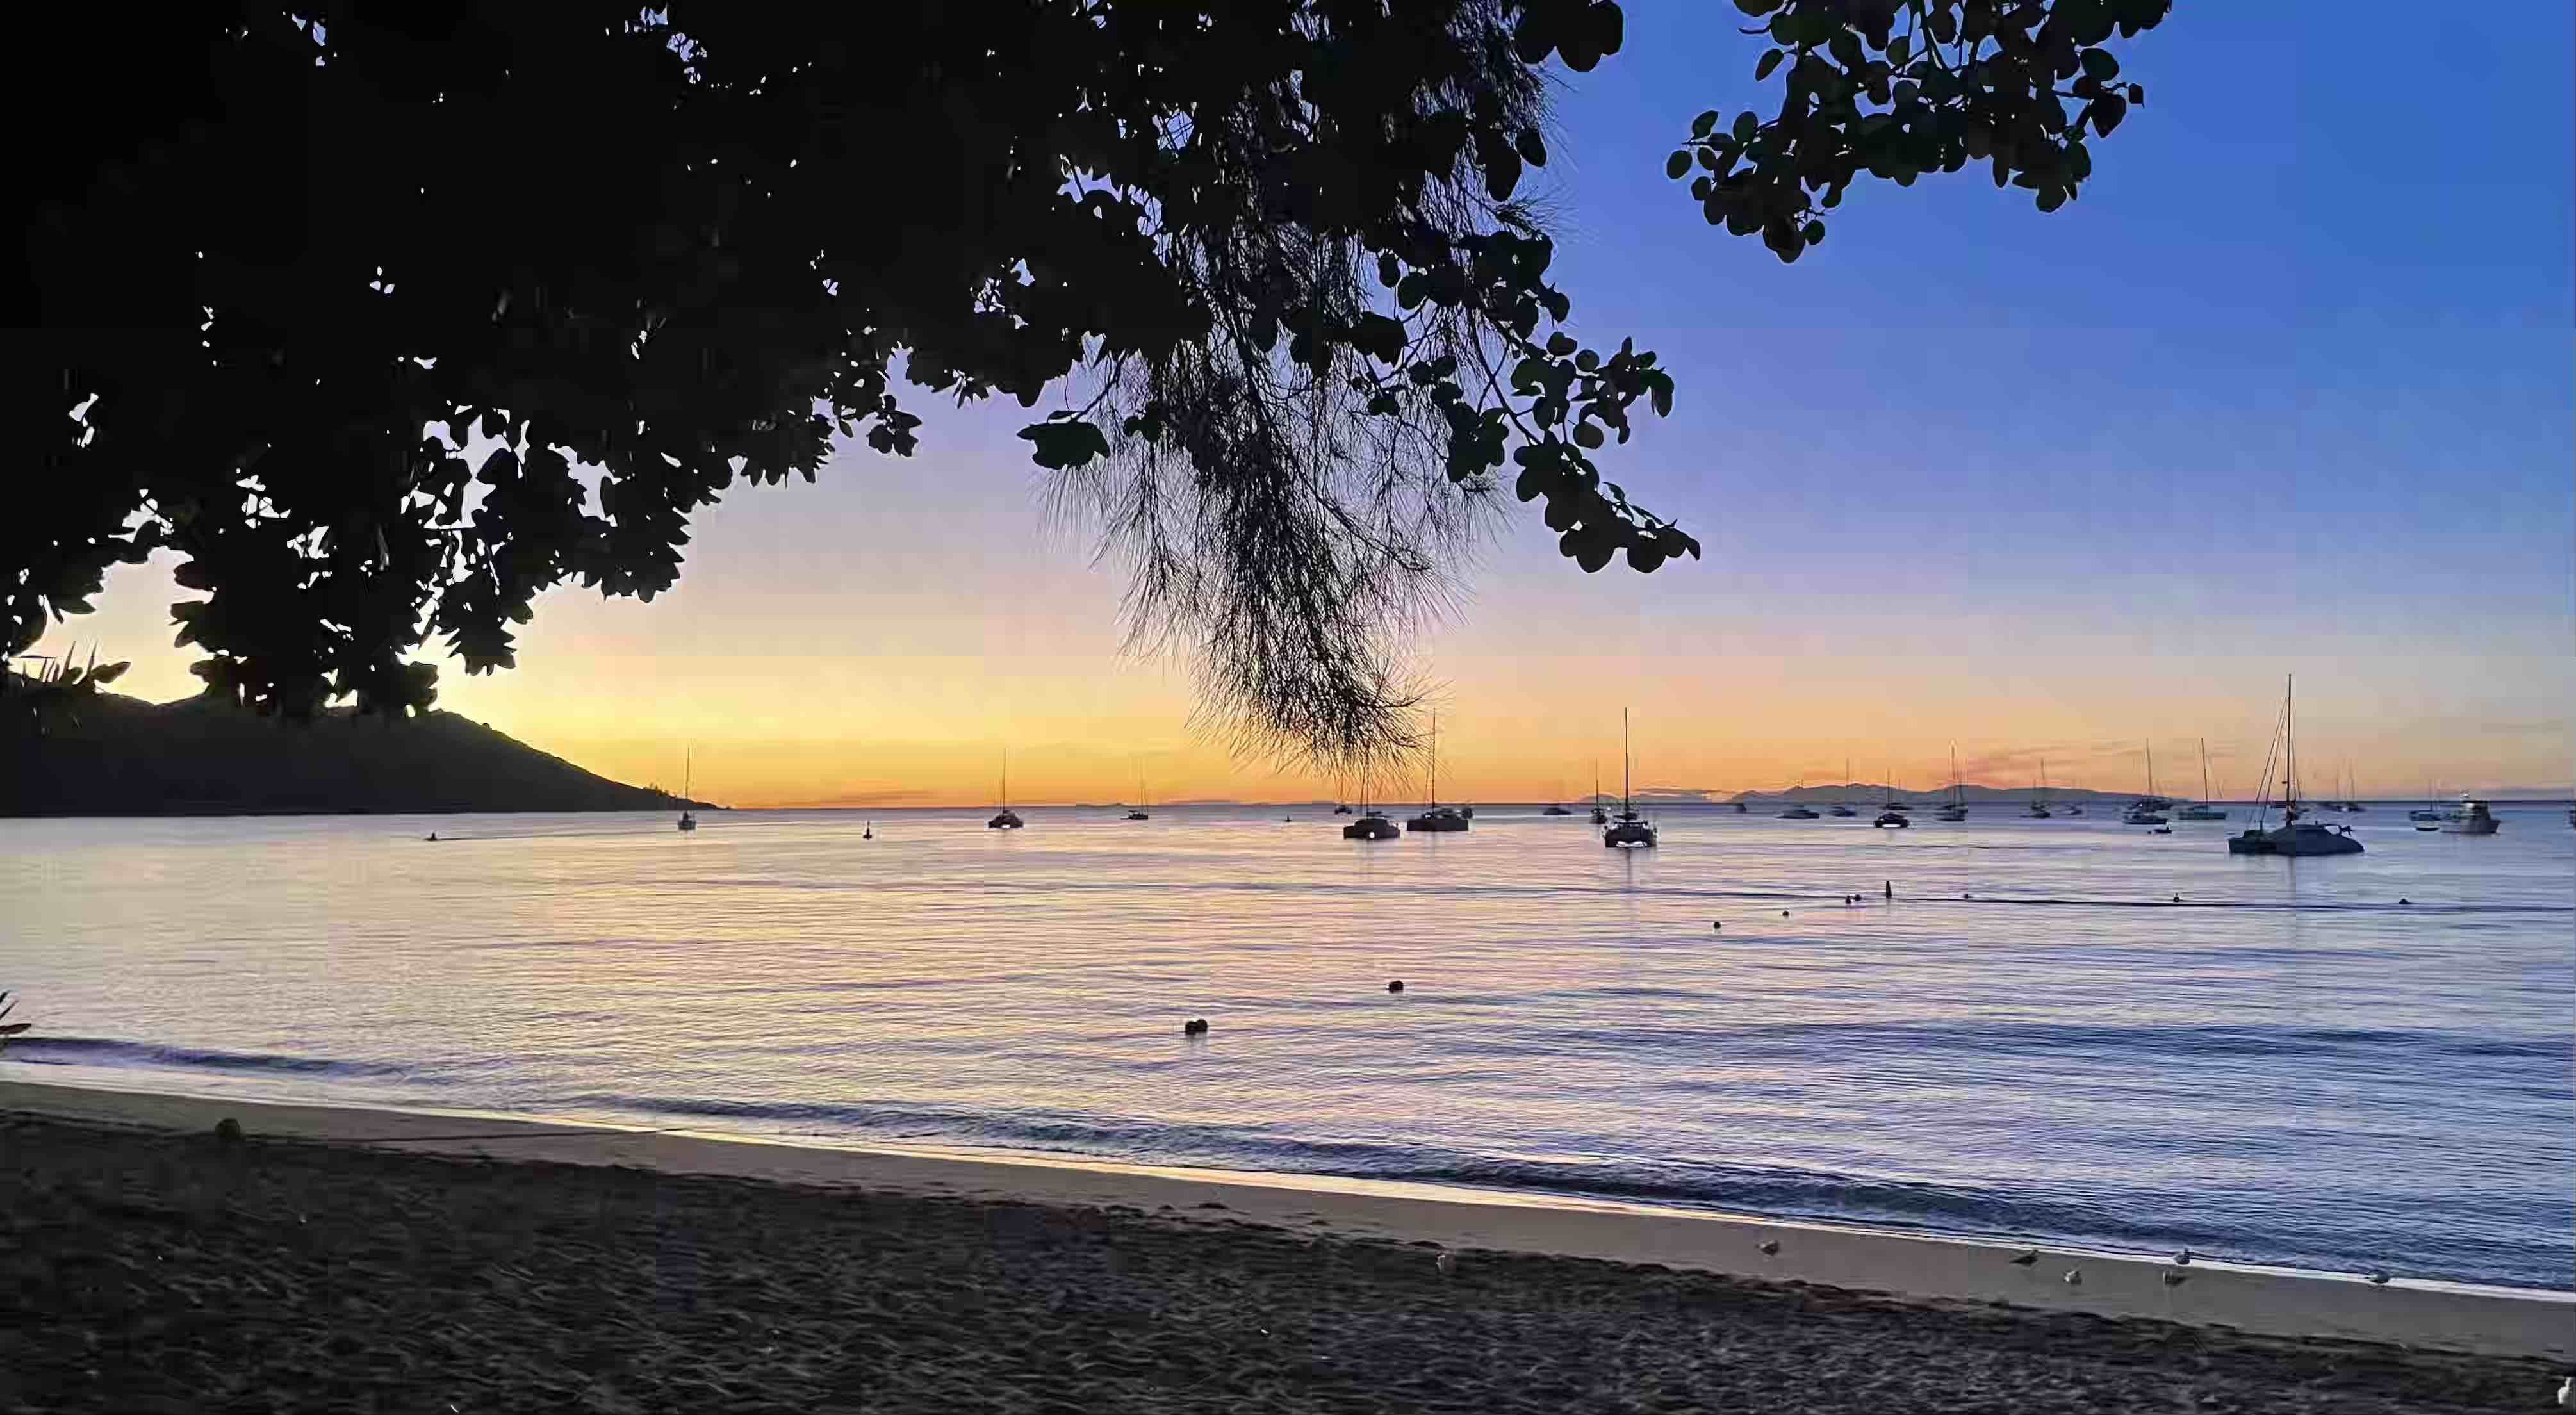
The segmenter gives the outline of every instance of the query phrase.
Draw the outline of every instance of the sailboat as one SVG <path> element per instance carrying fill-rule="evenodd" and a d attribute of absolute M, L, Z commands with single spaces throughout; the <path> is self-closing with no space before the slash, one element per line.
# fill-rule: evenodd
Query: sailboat
<path fill-rule="evenodd" d="M 1836 804 L 1828 809 L 1828 814 L 1838 817 L 1855 817 L 1858 811 L 1846 801 Z M 1847 756 L 1843 775 L 1846 791 L 1851 780 L 1850 764 Z"/>
<path fill-rule="evenodd" d="M 1561 779 L 1556 783 L 1558 800 L 1550 803 L 1540 812 L 1544 816 L 1559 817 L 1573 815 L 1572 811 L 1561 804 Z"/>
<path fill-rule="evenodd" d="M 1150 815 L 1143 807 L 1148 800 L 1140 764 L 1138 789 L 1139 805 L 1126 813 L 1124 819 L 1128 821 L 1144 821 L 1150 819 Z"/>
<path fill-rule="evenodd" d="M 1380 811 L 1367 807 L 1368 781 L 1364 771 L 1359 778 L 1361 811 L 1350 823 L 1341 828 L 1343 838 L 1351 840 L 1391 840 L 1399 838 L 1401 833 L 1392 821 Z"/>
<path fill-rule="evenodd" d="M 2038 775 L 2032 798 L 2025 813 L 2029 818 L 2046 819 L 2052 818 L 2052 813 L 2046 802 L 2045 757 L 2039 759 Z"/>
<path fill-rule="evenodd" d="M 1006 747 L 1003 752 L 1001 774 L 998 794 L 1001 803 L 999 811 L 987 822 L 988 829 L 1021 829 L 1025 823 L 1007 804 L 1007 770 L 1008 756 Z"/>
<path fill-rule="evenodd" d="M 1437 804 L 1437 712 L 1432 715 L 1430 742 L 1426 781 L 1426 803 L 1423 811 L 1405 822 L 1406 831 L 1437 833 L 1465 832 L 1471 828 L 1468 819 L 1457 810 Z"/>
<path fill-rule="evenodd" d="M 1653 848 L 1659 843 L 1657 829 L 1634 809 L 1632 795 L 1632 756 L 1629 745 L 1628 713 L 1623 708 L 1623 810 L 1603 833 L 1603 845 L 1612 848 Z"/>
<path fill-rule="evenodd" d="M 2435 786 L 2428 781 L 2426 806 L 2407 812 L 2409 820 L 2420 823 L 2438 823 L 2444 819 L 2446 811 L 2441 804 Z M 2571 816 L 2571 824 L 2576 824 L 2576 816 Z"/>
<path fill-rule="evenodd" d="M 690 807 L 690 794 L 693 775 L 693 748 L 684 757 L 684 784 L 681 796 L 684 808 L 677 821 L 676 828 L 682 832 L 694 832 L 699 826 Z"/>
<path fill-rule="evenodd" d="M 2199 741 L 2200 764 L 2203 776 L 2203 794 L 2197 801 L 2175 812 L 2175 818 L 2187 821 L 2226 820 L 2228 813 L 2211 805 L 2211 792 L 2204 736 Z"/>
<path fill-rule="evenodd" d="M 1887 798 L 1882 804 L 1882 811 L 1874 818 L 1873 825 L 1880 828 L 1907 828 L 1911 825 L 1895 784 L 1895 774 L 1890 766 L 1888 773 Z"/>
<path fill-rule="evenodd" d="M 2170 802 L 2155 793 L 2152 759 L 2152 742 L 2145 747 L 2147 791 L 2127 808 L 2122 817 L 2123 824 L 2161 826 L 2167 824 L 2167 818 L 2158 812 Z"/>
<path fill-rule="evenodd" d="M 1597 759 L 1594 764 L 1595 788 L 1591 798 L 1592 803 L 1589 815 L 1590 823 L 1596 825 L 1607 825 L 1610 817 L 1602 805 Z"/>
<path fill-rule="evenodd" d="M 1950 799 L 1936 811 L 1936 819 L 1946 822 L 1961 822 L 1967 819 L 1968 811 L 1954 745 L 1951 750 L 1952 779 Z"/>
<path fill-rule="evenodd" d="M 2266 786 L 2255 825 L 2226 841 L 2230 854 L 2255 855 L 2311 856 L 2363 853 L 2365 847 L 2344 828 L 2331 828 L 2320 823 L 2303 821 L 2297 795 L 2293 725 L 2294 679 L 2285 679 L 2284 707 L 2264 772 Z M 2271 768 L 2275 759 L 2281 763 L 2281 826 L 2267 830 L 2263 828 L 2270 807 L 2269 786 Z"/>

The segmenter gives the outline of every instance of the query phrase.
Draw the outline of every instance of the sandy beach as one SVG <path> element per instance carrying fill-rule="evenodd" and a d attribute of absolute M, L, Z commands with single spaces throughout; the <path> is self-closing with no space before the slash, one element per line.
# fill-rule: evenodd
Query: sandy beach
<path fill-rule="evenodd" d="M 824 1179 L 836 1152 L 702 1140 L 701 1174 L 637 1163 L 675 1137 L 597 1132 L 603 1152 L 586 1162 L 490 1156 L 555 1152 L 587 1138 L 572 1128 L 11 1085 L 1 1087 L 0 1410 L 1101 1410 L 2458 1411 L 2544 1408 L 2557 1365 L 2536 1355 L 2469 1354 L 2335 1339 L 2278 1339 L 2177 1322 L 1983 1302 L 1909 1300 L 1825 1285 L 1402 1237 L 1360 1196 L 1124 1175 L 1065 1166 L 1052 1202 L 996 1193 L 1050 1189 L 1042 1166 L 868 1157 L 885 1186 Z M 190 1121 L 239 1115 L 249 1137 L 230 1144 Z"/>

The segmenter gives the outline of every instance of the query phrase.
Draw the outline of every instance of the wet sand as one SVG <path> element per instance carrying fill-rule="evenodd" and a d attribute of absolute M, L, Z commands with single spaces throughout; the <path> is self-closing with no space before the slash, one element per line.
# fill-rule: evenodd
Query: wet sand
<path fill-rule="evenodd" d="M 1191 1411 L 2470 1411 L 2546 1409 L 2557 1371 L 2542 1359 L 2423 1352 L 2360 1342 L 2270 1339 L 2147 1319 L 1934 1302 L 1588 1258 L 1466 1249 L 1442 1272 L 1435 1247 L 1344 1231 L 1319 1211 L 1303 1231 L 1244 1220 L 1232 1207 L 1082 1206 L 778 1182 L 617 1166 L 406 1153 L 343 1141 L 178 1134 L 21 1112 L 0 1115 L 0 1410 Z"/>

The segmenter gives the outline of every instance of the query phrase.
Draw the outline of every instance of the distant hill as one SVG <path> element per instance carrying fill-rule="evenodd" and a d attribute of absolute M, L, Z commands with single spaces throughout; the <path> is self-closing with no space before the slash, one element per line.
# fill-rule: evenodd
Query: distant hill
<path fill-rule="evenodd" d="M 81 720 L 39 736 L 14 725 L 0 732 L 0 815 L 145 815 L 505 811 L 678 810 L 684 803 L 668 792 L 613 782 L 453 713 L 440 711 L 402 721 L 335 710 L 305 724 L 263 718 L 221 700 L 198 697 L 160 704 L 103 693 L 81 710 Z"/>

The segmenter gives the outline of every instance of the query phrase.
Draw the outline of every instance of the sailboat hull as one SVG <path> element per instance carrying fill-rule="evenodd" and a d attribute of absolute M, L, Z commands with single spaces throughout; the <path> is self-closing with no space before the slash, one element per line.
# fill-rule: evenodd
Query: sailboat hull
<path fill-rule="evenodd" d="M 2249 830 L 2229 839 L 2228 846 L 2230 854 L 2306 857 L 2365 853 L 2362 843 L 2350 836 L 2318 825 L 2297 825 L 2279 828 L 2266 832 Z"/>

